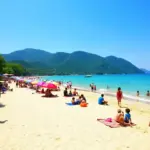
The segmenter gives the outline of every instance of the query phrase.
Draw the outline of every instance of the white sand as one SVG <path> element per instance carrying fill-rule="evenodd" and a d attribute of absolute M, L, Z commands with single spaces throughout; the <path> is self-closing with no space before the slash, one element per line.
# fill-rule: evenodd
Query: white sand
<path fill-rule="evenodd" d="M 131 106 L 132 110 L 131 114 L 134 122 L 138 124 L 137 127 L 117 128 L 110 128 L 96 121 L 97 118 L 106 118 L 115 116 L 117 107 L 115 98 L 110 97 L 106 97 L 110 104 L 110 106 L 101 106 L 97 105 L 97 99 L 99 95 L 88 92 L 83 92 L 87 98 L 89 103 L 89 107 L 85 108 L 81 108 L 80 106 L 67 106 L 64 102 L 68 102 L 72 99 L 62 97 L 62 92 L 55 92 L 60 96 L 57 98 L 42 98 L 40 94 L 32 94 L 32 91 L 28 89 L 18 89 L 20 88 L 14 90 L 14 92 L 8 92 L 0 98 L 0 102 L 1 102 L 7 106 L 0 109 L 0 120 L 9 120 L 4 124 L 0 124 L 0 150 L 101 150 L 150 150 L 150 130 L 148 126 L 148 122 L 150 121 L 149 113 L 150 115 L 150 106 L 145 104 L 137 103 L 133 103 L 128 101 L 124 102 L 124 105 Z"/>

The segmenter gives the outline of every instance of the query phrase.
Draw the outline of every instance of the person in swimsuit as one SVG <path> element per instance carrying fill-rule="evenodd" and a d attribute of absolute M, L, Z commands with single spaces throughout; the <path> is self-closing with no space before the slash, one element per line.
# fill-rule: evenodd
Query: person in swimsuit
<path fill-rule="evenodd" d="M 121 107 L 121 101 L 123 97 L 123 95 L 120 87 L 119 86 L 116 96 L 117 96 L 118 106 Z"/>
<path fill-rule="evenodd" d="M 137 96 L 138 98 L 140 94 L 138 90 L 137 92 Z"/>
<path fill-rule="evenodd" d="M 120 109 L 118 109 L 117 114 L 115 118 L 115 121 L 121 124 L 122 125 L 124 125 L 124 112 Z"/>
<path fill-rule="evenodd" d="M 148 90 L 146 95 L 149 96 L 150 96 L 150 92 Z"/>

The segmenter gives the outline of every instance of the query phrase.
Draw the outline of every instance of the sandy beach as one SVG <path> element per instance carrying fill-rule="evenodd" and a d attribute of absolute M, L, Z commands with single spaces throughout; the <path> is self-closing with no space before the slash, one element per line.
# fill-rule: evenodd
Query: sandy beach
<path fill-rule="evenodd" d="M 63 97 L 63 91 L 59 92 L 54 92 L 60 97 L 56 98 L 42 98 L 40 94 L 32 94 L 36 92 L 29 89 L 21 88 L 14 88 L 14 92 L 8 92 L 0 97 L 0 102 L 6 106 L 0 109 L 0 121 L 9 120 L 5 123 L 0 125 L 0 149 L 3 150 L 85 150 L 128 150 L 150 150 L 150 145 L 149 141 L 150 137 L 150 127 L 147 126 L 150 120 L 150 105 L 145 104 L 138 102 L 127 101 L 123 101 L 123 106 L 131 108 L 132 120 L 138 125 L 132 128 L 130 127 L 110 128 L 97 121 L 97 118 L 102 118 L 115 117 L 118 108 L 116 99 L 114 97 L 106 96 L 105 99 L 109 101 L 109 106 L 100 106 L 97 104 L 97 100 L 100 95 L 96 93 L 87 92 L 83 91 L 79 91 L 80 93 L 85 95 L 89 104 L 88 108 L 83 108 L 79 106 L 67 106 L 64 102 L 70 102 L 72 98 L 67 98 Z"/>

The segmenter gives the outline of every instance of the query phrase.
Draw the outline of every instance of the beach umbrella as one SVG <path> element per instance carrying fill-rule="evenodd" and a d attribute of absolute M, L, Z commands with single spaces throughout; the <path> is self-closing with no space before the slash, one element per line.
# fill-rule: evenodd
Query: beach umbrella
<path fill-rule="evenodd" d="M 36 80 L 34 81 L 32 81 L 31 84 L 34 85 L 38 84 L 38 81 Z"/>
<path fill-rule="evenodd" d="M 41 87 L 47 88 L 50 89 L 57 89 L 57 86 L 51 83 L 44 83 Z"/>
<path fill-rule="evenodd" d="M 37 86 L 41 86 L 45 84 L 45 82 L 41 81 L 37 83 Z"/>
<path fill-rule="evenodd" d="M 23 82 L 24 82 L 24 79 L 23 78 L 19 78 L 18 81 Z"/>
<path fill-rule="evenodd" d="M 51 83 L 57 86 L 60 84 L 57 82 L 53 82 Z"/>
<path fill-rule="evenodd" d="M 33 81 L 31 80 L 25 80 L 26 83 L 31 83 Z"/>

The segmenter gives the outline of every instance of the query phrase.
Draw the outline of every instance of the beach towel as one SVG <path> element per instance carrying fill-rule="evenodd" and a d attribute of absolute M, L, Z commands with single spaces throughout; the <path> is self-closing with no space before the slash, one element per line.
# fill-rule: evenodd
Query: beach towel
<path fill-rule="evenodd" d="M 105 125 L 110 127 L 111 128 L 116 128 L 120 127 L 120 124 L 115 121 L 114 119 L 110 118 L 104 119 L 98 118 L 97 121 L 98 121 Z"/>
<path fill-rule="evenodd" d="M 71 106 L 75 106 L 77 104 L 73 104 L 70 102 L 64 104 L 67 104 L 65 105 Z"/>

